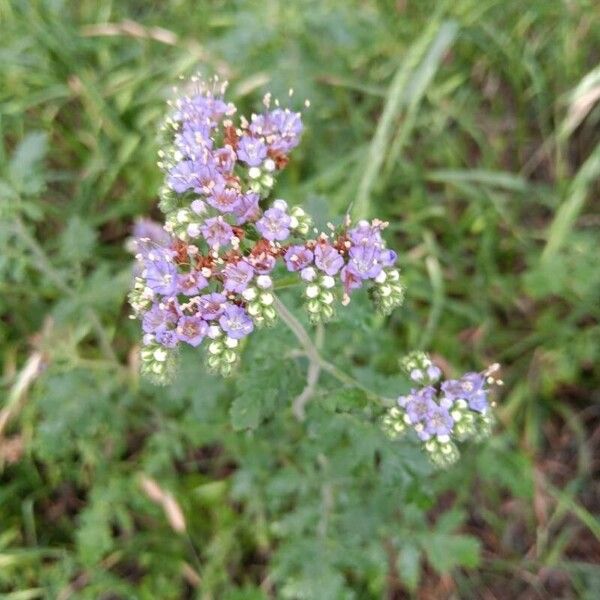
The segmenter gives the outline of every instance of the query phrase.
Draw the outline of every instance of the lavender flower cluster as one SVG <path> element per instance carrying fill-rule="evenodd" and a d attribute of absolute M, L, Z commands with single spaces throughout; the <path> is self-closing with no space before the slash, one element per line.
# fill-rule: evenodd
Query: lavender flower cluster
<path fill-rule="evenodd" d="M 503 383 L 494 377 L 499 365 L 493 365 L 482 373 L 468 372 L 458 379 L 450 379 L 439 383 L 443 373 L 424 353 L 416 352 L 407 356 L 403 364 L 411 379 L 418 387 L 412 389 L 410 393 L 397 399 L 397 404 L 388 411 L 383 420 L 384 428 L 391 437 L 396 437 L 411 429 L 416 433 L 433 464 L 439 467 L 449 466 L 459 458 L 459 452 L 456 443 L 471 439 L 479 440 L 489 435 L 493 424 L 493 418 L 489 396 L 489 386 Z"/>
<path fill-rule="evenodd" d="M 322 233 L 313 228 L 310 216 L 299 206 L 290 207 L 284 199 L 269 200 L 278 173 L 288 164 L 290 152 L 299 144 L 303 128 L 301 114 L 272 104 L 270 95 L 265 96 L 263 112 L 234 120 L 237 108 L 223 97 L 227 86 L 216 79 L 208 84 L 193 78 L 186 92 L 178 94 L 161 128 L 162 143 L 158 164 L 165 176 L 159 206 L 166 216 L 162 229 L 146 222 L 139 226 L 134 244 L 138 267 L 129 301 L 136 317 L 141 320 L 143 332 L 142 369 L 158 382 L 167 382 L 173 369 L 176 349 L 181 343 L 197 346 L 205 342 L 208 367 L 227 376 L 239 357 L 240 342 L 258 326 L 272 324 L 277 317 L 274 309 L 273 280 L 281 272 L 297 273 L 304 288 L 305 305 L 311 321 L 315 323 L 333 318 L 336 299 L 347 305 L 351 293 L 365 284 L 377 309 L 387 314 L 402 302 L 404 291 L 395 264 L 396 254 L 387 248 L 381 234 L 387 224 L 381 221 L 361 221 L 353 227 L 348 217 L 340 227 Z"/>

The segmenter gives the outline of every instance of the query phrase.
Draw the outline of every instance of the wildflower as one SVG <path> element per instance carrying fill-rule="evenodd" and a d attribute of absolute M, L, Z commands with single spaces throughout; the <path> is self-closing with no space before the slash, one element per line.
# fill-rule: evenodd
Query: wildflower
<path fill-rule="evenodd" d="M 487 400 L 487 386 L 497 382 L 491 375 L 496 366 L 490 368 L 482 373 L 467 373 L 457 380 L 447 380 L 439 384 L 441 371 L 423 352 L 413 352 L 404 358 L 401 363 L 413 381 L 422 386 L 398 398 L 397 405 L 387 412 L 382 421 L 383 429 L 392 437 L 396 437 L 410 426 L 422 442 L 424 448 L 433 464 L 439 467 L 448 466 L 458 459 L 459 452 L 455 442 L 470 439 L 480 440 L 490 434 L 493 420 Z"/>
<path fill-rule="evenodd" d="M 226 297 L 220 293 L 211 293 L 199 297 L 196 302 L 199 315 L 204 319 L 208 321 L 215 320 L 223 314 L 226 304 Z"/>
<path fill-rule="evenodd" d="M 338 251 L 334 248 L 326 243 L 319 243 L 314 250 L 315 264 L 316 266 L 328 275 L 332 276 L 337 274 L 344 264 L 344 260 Z"/>
<path fill-rule="evenodd" d="M 182 316 L 177 323 L 177 335 L 179 340 L 186 342 L 192 346 L 196 347 L 202 342 L 208 331 L 208 323 L 198 316 Z"/>
<path fill-rule="evenodd" d="M 147 286 L 155 293 L 167 296 L 174 294 L 177 289 L 177 269 L 174 263 L 165 256 L 158 256 L 156 259 L 148 262 L 145 271 L 145 278 Z"/>
<path fill-rule="evenodd" d="M 228 188 L 221 184 L 214 186 L 210 194 L 207 198 L 207 203 L 223 213 L 235 212 L 240 207 L 241 198 L 238 191 L 232 188 Z"/>
<path fill-rule="evenodd" d="M 239 159 L 251 167 L 256 167 L 260 165 L 267 156 L 267 147 L 264 141 L 260 138 L 254 138 L 247 135 L 243 135 L 240 140 L 236 151 Z"/>
<path fill-rule="evenodd" d="M 284 257 L 288 271 L 299 271 L 304 269 L 312 263 L 314 256 L 313 252 L 309 249 L 303 246 L 295 245 L 297 246 L 291 246 L 286 252 Z"/>
<path fill-rule="evenodd" d="M 192 296 L 197 294 L 202 289 L 208 286 L 208 281 L 202 274 L 197 271 L 193 271 L 178 276 L 178 289 L 187 296 Z"/>
<path fill-rule="evenodd" d="M 233 236 L 233 231 L 230 225 L 224 221 L 223 217 L 217 216 L 206 220 L 204 224 L 200 229 L 202 235 L 208 244 L 213 247 L 225 246 L 229 244 Z"/>
<path fill-rule="evenodd" d="M 219 323 L 223 330 L 233 339 L 240 339 L 246 336 L 252 332 L 254 327 L 253 326 L 252 320 L 244 309 L 235 305 L 228 305 L 219 320 Z"/>
<path fill-rule="evenodd" d="M 231 292 L 242 293 L 247 287 L 254 275 L 254 270 L 250 264 L 244 260 L 242 260 L 235 263 L 228 263 L 223 272 L 224 280 L 224 289 Z"/>
<path fill-rule="evenodd" d="M 265 211 L 263 217 L 256 222 L 256 227 L 260 234 L 266 239 L 270 241 L 282 241 L 289 237 L 290 232 L 289 228 L 290 222 L 290 217 L 280 208 L 273 207 Z"/>

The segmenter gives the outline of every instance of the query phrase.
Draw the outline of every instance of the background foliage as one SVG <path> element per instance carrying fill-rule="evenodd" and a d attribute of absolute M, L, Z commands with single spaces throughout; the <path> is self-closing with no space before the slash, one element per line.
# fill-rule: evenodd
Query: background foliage
<path fill-rule="evenodd" d="M 2 362 L 0 433 L 0 590 L 5 598 L 222 598 L 227 600 L 433 597 L 514 598 L 598 598 L 600 543 L 598 463 L 599 297 L 597 194 L 600 169 L 600 17 L 593 0 L 420 0 L 273 0 L 137 2 L 36 0 L 29 2 L 2 0 L 0 66 L 0 355 Z M 402 351 L 418 348 L 435 351 L 449 374 L 502 361 L 506 385 L 500 397 L 498 433 L 485 446 L 465 448 L 460 465 L 435 476 L 411 442 L 391 443 L 377 430 L 363 393 L 323 376 L 304 423 L 294 419 L 289 405 L 305 383 L 305 361 L 296 355 L 297 342 L 283 326 L 253 335 L 238 376 L 223 382 L 204 373 L 198 353 L 186 353 L 178 381 L 161 390 L 138 381 L 135 347 L 139 333 L 124 303 L 132 266 L 124 245 L 134 217 L 153 213 L 160 174 L 155 165 L 155 132 L 173 81 L 198 67 L 230 78 L 232 95 L 243 110 L 257 106 L 267 88 L 283 97 L 290 86 L 312 102 L 305 136 L 277 190 L 292 203 L 304 203 L 323 220 L 344 212 L 352 201 L 361 211 L 390 219 L 389 242 L 398 249 L 408 289 L 407 304 L 387 321 L 374 317 L 359 299 L 327 329 L 322 353 L 379 393 L 393 396 L 407 388 L 396 363 Z"/>

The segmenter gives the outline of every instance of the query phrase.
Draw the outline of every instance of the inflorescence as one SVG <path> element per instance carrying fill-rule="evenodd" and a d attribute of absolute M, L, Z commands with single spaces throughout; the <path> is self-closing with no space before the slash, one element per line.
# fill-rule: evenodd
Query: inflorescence
<path fill-rule="evenodd" d="M 433 363 L 427 355 L 421 352 L 413 352 L 401 362 L 412 382 L 418 386 L 412 389 L 410 393 L 397 399 L 397 405 L 389 409 L 383 420 L 384 429 L 392 438 L 396 438 L 410 430 L 414 431 L 422 442 L 424 448 L 434 466 L 443 467 L 453 464 L 460 457 L 456 443 L 472 439 L 478 441 L 490 435 L 494 421 L 489 398 L 489 387 L 495 385 L 501 385 L 502 381 L 493 377 L 500 365 L 494 364 L 482 373 L 468 372 L 460 378 L 441 381 L 442 375 L 440 368 Z"/>
<path fill-rule="evenodd" d="M 143 328 L 142 371 L 158 383 L 168 382 L 175 366 L 178 345 L 205 346 L 208 368 L 223 375 L 229 375 L 239 360 L 241 341 L 257 327 L 273 324 L 276 319 L 274 281 L 287 272 L 295 274 L 303 288 L 304 304 L 311 322 L 315 324 L 332 319 L 337 304 L 349 304 L 351 292 L 366 285 L 375 309 L 386 315 L 402 303 L 404 294 L 394 251 L 387 248 L 381 233 L 388 224 L 380 220 L 352 222 L 348 216 L 338 228 L 328 223 L 328 232 L 319 232 L 304 209 L 271 197 L 276 178 L 288 163 L 290 152 L 299 144 L 303 128 L 301 114 L 279 106 L 267 93 L 262 113 L 236 119 L 236 106 L 223 98 L 227 87 L 215 78 L 208 84 L 193 78 L 190 87 L 174 101 L 160 130 L 162 141 L 158 165 L 165 172 L 159 207 L 165 215 L 164 227 L 147 220 L 137 222 L 133 247 L 138 263 L 129 301 Z M 501 383 L 493 377 L 497 364 L 484 371 L 440 382 L 442 371 L 422 352 L 413 352 L 401 363 L 416 387 L 383 416 L 383 429 L 394 438 L 411 429 L 417 435 L 434 465 L 447 466 L 458 459 L 457 442 L 489 435 L 493 422 L 488 393 L 489 385 Z"/>
<path fill-rule="evenodd" d="M 377 220 L 352 224 L 348 216 L 341 227 L 330 226 L 328 232 L 317 232 L 309 215 L 300 206 L 291 206 L 283 199 L 269 199 L 278 174 L 288 164 L 290 152 L 299 144 L 303 128 L 301 114 L 280 106 L 265 95 L 263 112 L 235 120 L 236 106 L 223 98 L 227 86 L 214 79 L 208 84 L 192 78 L 191 87 L 174 101 L 160 131 L 162 140 L 158 164 L 165 174 L 159 206 L 165 215 L 164 230 L 147 222 L 139 224 L 134 246 L 139 266 L 129 301 L 143 328 L 142 370 L 160 384 L 168 381 L 174 366 L 177 345 L 206 346 L 208 367 L 224 375 L 230 374 L 239 357 L 240 341 L 258 327 L 275 322 L 273 279 L 286 270 L 296 274 L 304 287 L 305 307 L 313 324 L 333 318 L 337 301 L 347 305 L 352 292 L 366 284 L 375 307 L 386 315 L 402 302 L 404 293 L 394 251 L 387 249 L 381 234 L 388 223 Z"/>

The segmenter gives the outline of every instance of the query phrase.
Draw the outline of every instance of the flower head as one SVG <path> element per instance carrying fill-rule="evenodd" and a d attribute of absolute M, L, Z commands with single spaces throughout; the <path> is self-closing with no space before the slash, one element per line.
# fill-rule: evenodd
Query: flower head
<path fill-rule="evenodd" d="M 318 243 L 314 251 L 315 265 L 328 275 L 332 276 L 337 274 L 344 265 L 344 260 L 340 253 L 333 247 L 325 243 Z"/>
<path fill-rule="evenodd" d="M 233 231 L 231 227 L 221 216 L 211 218 L 207 219 L 200 229 L 202 235 L 208 244 L 212 247 L 225 246 L 230 243 L 233 236 Z"/>
<path fill-rule="evenodd" d="M 270 241 L 282 241 L 289 237 L 290 232 L 289 228 L 291 220 L 289 215 L 280 208 L 270 208 L 264 212 L 263 217 L 256 222 L 256 227 L 260 234 L 266 239 Z"/>
<path fill-rule="evenodd" d="M 248 335 L 253 331 L 254 327 L 252 320 L 244 309 L 238 306 L 230 304 L 226 307 L 224 312 L 220 318 L 219 323 L 222 329 L 227 333 L 230 338 L 236 339 L 240 339 Z"/>
<path fill-rule="evenodd" d="M 195 347 L 201 343 L 208 331 L 208 326 L 207 322 L 197 315 L 192 316 L 184 316 L 179 319 L 176 330 L 178 339 L 187 343 Z"/>

